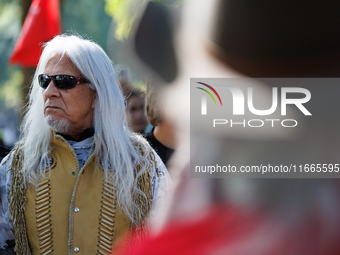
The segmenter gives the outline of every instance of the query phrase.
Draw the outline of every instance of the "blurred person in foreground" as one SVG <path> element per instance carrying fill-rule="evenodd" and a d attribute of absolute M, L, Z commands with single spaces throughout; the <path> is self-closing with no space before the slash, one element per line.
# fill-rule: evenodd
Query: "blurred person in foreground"
<path fill-rule="evenodd" d="M 176 145 L 175 127 L 169 119 L 164 118 L 163 109 L 162 98 L 162 94 L 157 87 L 151 85 L 151 83 L 147 83 L 146 100 L 146 112 L 149 123 L 154 127 L 147 133 L 144 136 L 156 152 L 160 157 L 166 166 L 175 149 Z"/>
<path fill-rule="evenodd" d="M 72 254 L 76 253 L 91 254 L 106 254 L 111 252 L 117 240 L 126 232 L 137 226 L 136 235 L 129 238 L 129 243 L 145 234 L 148 226 L 145 222 L 154 204 L 164 191 L 168 175 L 163 163 L 141 136 L 131 132 L 126 121 L 124 101 L 111 61 L 101 47 L 92 42 L 73 35 L 61 35 L 46 43 L 33 79 L 29 105 L 21 129 L 21 138 L 8 157 L 3 160 L 0 171 L 1 179 L 0 236 L 1 254 L 12 254 L 11 246 L 15 240 L 15 254 Z"/>
<path fill-rule="evenodd" d="M 133 132 L 143 134 L 146 127 L 147 127 L 148 123 L 145 112 L 145 98 L 144 94 L 140 91 L 136 90 L 132 90 L 127 96 L 126 103 L 126 114 L 129 125 Z"/>
<path fill-rule="evenodd" d="M 173 24 L 169 11 L 150 2 L 136 32 L 136 47 L 140 58 L 170 85 L 167 91 L 168 98 L 166 114 L 177 124 L 180 144 L 174 155 L 170 171 L 176 187 L 164 216 L 154 227 L 156 231 L 128 254 L 256 254 L 261 255 L 282 254 L 340 254 L 340 221 L 338 216 L 340 212 L 340 179 L 308 179 L 190 178 L 190 158 L 206 158 L 210 163 L 219 158 L 225 158 L 225 163 L 234 156 L 247 163 L 250 157 L 266 160 L 272 158 L 271 147 L 264 150 L 266 143 L 281 139 L 299 139 L 307 134 L 306 148 L 291 147 L 277 159 L 282 163 L 288 163 L 288 157 L 294 154 L 298 157 L 316 149 L 327 160 L 326 154 L 334 159 L 339 158 L 340 145 L 338 131 L 340 127 L 338 117 L 329 118 L 330 123 L 315 123 L 304 127 L 300 137 L 293 137 L 290 133 L 278 134 L 272 128 L 260 135 L 267 138 L 266 142 L 257 144 L 256 150 L 241 151 L 234 140 L 239 140 L 244 144 L 261 138 L 242 131 L 211 137 L 204 133 L 200 133 L 197 126 L 190 125 L 189 96 L 189 78 L 197 77 L 214 78 L 261 77 L 340 77 L 340 29 L 339 2 L 329 1 L 307 4 L 303 1 L 229 1 L 187 0 L 174 16 L 178 22 L 176 32 L 161 51 L 173 57 L 170 61 L 154 49 L 152 42 L 162 42 L 156 28 L 150 29 L 151 20 L 157 19 L 157 24 Z M 313 96 L 325 96 L 324 104 L 317 107 L 330 113 L 340 108 L 339 100 L 332 100 L 340 95 L 338 88 L 324 91 L 320 83 L 319 93 Z M 190 142 L 196 141 L 195 147 L 190 147 Z M 255 88 L 263 87 L 253 83 Z M 196 132 L 189 133 L 189 127 Z"/>

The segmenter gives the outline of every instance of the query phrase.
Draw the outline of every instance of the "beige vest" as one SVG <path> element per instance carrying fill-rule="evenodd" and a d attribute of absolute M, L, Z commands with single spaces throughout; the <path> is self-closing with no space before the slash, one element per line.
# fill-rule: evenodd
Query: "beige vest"
<path fill-rule="evenodd" d="M 25 202 L 24 218 L 31 254 L 53 254 L 57 255 L 74 254 L 107 254 L 111 252 L 120 236 L 128 230 L 131 224 L 130 219 L 121 211 L 116 202 L 117 198 L 112 184 L 105 181 L 104 172 L 96 167 L 94 160 L 95 151 L 88 159 L 83 168 L 80 168 L 78 159 L 73 149 L 64 138 L 55 134 L 52 140 L 52 147 L 50 167 L 51 171 L 46 173 L 45 179 L 39 183 L 38 187 L 31 186 L 27 191 L 24 198 Z M 148 189 L 147 194 L 151 194 L 150 178 L 148 178 Z M 19 255 L 21 249 L 17 249 Z M 147 208 L 150 209 L 150 203 Z"/>

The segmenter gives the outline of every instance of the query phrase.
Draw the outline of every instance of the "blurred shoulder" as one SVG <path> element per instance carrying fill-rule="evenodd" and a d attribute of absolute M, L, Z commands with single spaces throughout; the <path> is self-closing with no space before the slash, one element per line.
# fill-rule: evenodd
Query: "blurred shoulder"
<path fill-rule="evenodd" d="M 131 135 L 130 134 L 130 139 L 136 151 L 143 156 L 149 156 L 153 151 L 153 150 L 147 140 L 142 135 L 135 133 Z"/>

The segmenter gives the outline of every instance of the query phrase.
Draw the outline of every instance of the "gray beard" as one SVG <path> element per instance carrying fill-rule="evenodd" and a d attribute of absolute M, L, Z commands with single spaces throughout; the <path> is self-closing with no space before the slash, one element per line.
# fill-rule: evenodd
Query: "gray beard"
<path fill-rule="evenodd" d="M 68 131 L 70 127 L 70 124 L 68 120 L 64 119 L 59 119 L 57 120 L 55 119 L 51 116 L 47 116 L 46 118 L 45 116 L 45 121 L 50 128 L 55 131 L 61 133 L 66 134 Z"/>

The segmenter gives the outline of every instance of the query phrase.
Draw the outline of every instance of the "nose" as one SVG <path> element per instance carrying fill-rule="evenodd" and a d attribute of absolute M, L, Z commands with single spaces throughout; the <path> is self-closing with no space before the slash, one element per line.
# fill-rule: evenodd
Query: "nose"
<path fill-rule="evenodd" d="M 60 95 L 60 93 L 59 88 L 58 90 L 54 84 L 54 82 L 52 79 L 51 81 L 46 89 L 43 89 L 43 96 L 47 98 L 52 97 L 59 97 Z"/>

